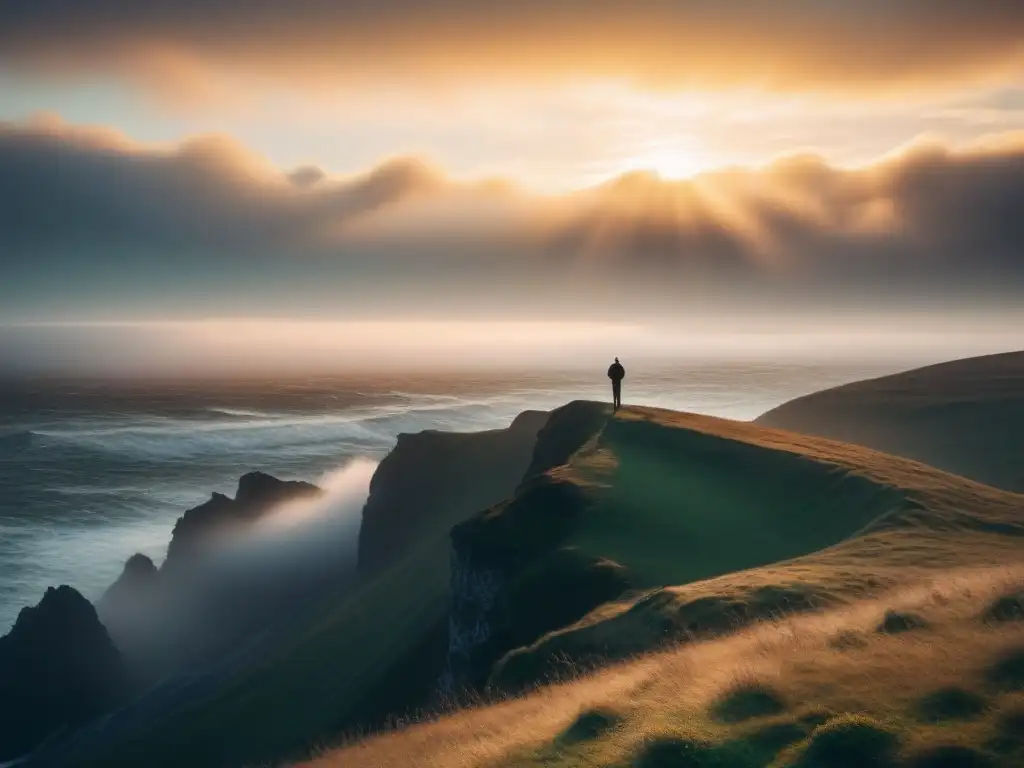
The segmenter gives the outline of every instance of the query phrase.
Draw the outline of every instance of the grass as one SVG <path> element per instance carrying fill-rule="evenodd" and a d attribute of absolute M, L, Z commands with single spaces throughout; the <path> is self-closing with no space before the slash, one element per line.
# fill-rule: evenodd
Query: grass
<path fill-rule="evenodd" d="M 1010 622 L 980 632 L 977 621 L 978 607 L 991 601 L 1007 582 L 1024 574 L 1024 565 L 956 572 L 912 588 L 825 612 L 759 624 L 732 635 L 678 645 L 491 707 L 471 708 L 327 752 L 302 768 L 416 766 L 443 768 L 619 768 L 641 766 L 719 766 L 726 768 L 835 768 L 888 765 L 899 768 L 989 765 L 993 768 L 1013 768 L 1024 755 L 1024 694 L 989 687 L 990 671 L 1017 652 L 1024 640 L 1024 626 Z M 892 609 L 917 613 L 930 623 L 929 633 L 875 634 L 872 629 Z M 838 651 L 831 642 L 841 632 L 856 632 L 869 639 L 865 647 Z M 723 709 L 742 712 L 740 717 L 722 716 Z M 939 709 L 943 717 L 921 716 Z"/>
<path fill-rule="evenodd" d="M 606 707 L 590 708 L 582 713 L 577 718 L 561 736 L 563 742 L 570 744 L 594 740 L 606 734 L 616 727 L 622 720 L 621 715 L 614 710 Z"/>
<path fill-rule="evenodd" d="M 1024 691 L 1024 644 L 1007 649 L 995 663 L 988 669 L 987 674 L 988 681 L 995 687 L 1001 690 L 1016 691 Z"/>
<path fill-rule="evenodd" d="M 721 695 L 712 708 L 713 718 L 728 723 L 735 723 L 778 714 L 788 709 L 786 703 L 778 693 L 770 685 L 758 680 L 739 681 Z"/>
<path fill-rule="evenodd" d="M 920 702 L 918 708 L 921 719 L 928 722 L 938 722 L 954 720 L 967 720 L 975 718 L 983 714 L 988 705 L 987 701 L 984 697 L 973 691 L 957 686 L 950 686 L 941 688 L 926 695 Z"/>
<path fill-rule="evenodd" d="M 909 461 L 840 443 L 723 420 L 646 408 L 625 408 L 586 441 L 576 435 L 574 454 L 562 445 L 563 466 L 549 467 L 543 482 L 524 487 L 519 497 L 463 525 L 463 546 L 485 552 L 495 560 L 540 562 L 559 546 L 618 565 L 633 591 L 613 600 L 597 601 L 581 619 L 496 650 L 484 662 L 505 653 L 490 669 L 490 683 L 500 688 L 534 683 L 556 673 L 561 660 L 624 659 L 679 640 L 731 632 L 754 621 L 836 606 L 946 569 L 1015 559 L 1024 527 L 1019 515 L 1020 497 Z M 555 430 L 561 418 L 580 423 L 603 406 L 575 402 L 552 415 L 547 428 Z M 879 620 L 883 632 L 924 629 L 921 618 L 901 613 Z M 530 616 L 529 602 L 506 602 L 502 609 L 507 621 L 520 627 Z"/>
<path fill-rule="evenodd" d="M 986 610 L 983 615 L 983 620 L 987 623 L 993 623 L 1013 621 L 1024 621 L 1024 590 L 1022 590 L 999 596 Z"/>
<path fill-rule="evenodd" d="M 612 419 L 603 406 L 578 402 L 559 412 L 570 424 L 559 433 L 555 413 L 545 430 L 554 444 L 539 446 L 533 463 L 546 474 L 521 486 L 515 498 L 456 530 L 481 553 L 512 567 L 497 627 L 506 647 L 497 648 L 490 682 L 523 689 L 547 679 L 563 659 L 572 668 L 633 658 L 630 663 L 571 683 L 358 743 L 323 758 L 317 765 L 403 766 L 540 765 L 556 768 L 629 765 L 655 737 L 691 744 L 704 761 L 748 758 L 761 765 L 805 752 L 813 731 L 845 713 L 864 712 L 907 731 L 908 750 L 937 726 L 919 721 L 916 704 L 936 687 L 986 685 L 990 696 L 1013 694 L 1014 660 L 997 686 L 992 671 L 1021 622 L 979 623 L 978 616 L 997 596 L 995 576 L 967 576 L 975 593 L 966 599 L 949 572 L 1022 559 L 1021 497 L 865 449 L 729 421 L 643 408 L 624 408 Z M 211 697 L 77 765 L 220 766 L 302 754 L 312 741 L 330 742 L 366 712 L 387 712 L 392 690 L 421 686 L 425 696 L 443 661 L 449 554 L 447 531 L 432 531 L 410 554 L 334 604 L 256 669 L 248 669 Z M 716 714 L 716 703 L 748 680 L 770 680 L 777 701 L 808 703 L 735 721 Z M 586 739 L 565 738 L 582 712 L 596 708 L 616 711 L 617 725 Z M 920 615 L 930 631 L 875 634 L 887 610 Z M 996 738 L 989 715 L 958 725 L 960 737 L 971 746 Z M 845 632 L 862 636 L 867 645 L 836 650 L 831 643 Z M 878 602 L 869 598 L 918 583 L 921 588 Z M 1021 573 L 1002 574 L 1001 593 Z M 779 746 L 800 730 L 803 740 Z M 753 736 L 773 727 L 776 738 Z"/>
<path fill-rule="evenodd" d="M 928 628 L 928 624 L 926 620 L 920 616 L 914 613 L 893 611 L 887 611 L 883 619 L 876 628 L 876 632 L 887 634 L 895 634 Z"/>
<path fill-rule="evenodd" d="M 995 760 L 985 753 L 973 748 L 959 745 L 939 745 L 926 748 L 911 757 L 907 762 L 910 768 L 994 768 Z"/>
<path fill-rule="evenodd" d="M 865 766 L 876 766 L 880 768 L 893 764 L 900 737 L 893 727 L 864 714 L 844 714 L 830 720 L 814 730 L 795 764 L 803 768 L 861 768 Z"/>
<path fill-rule="evenodd" d="M 795 399 L 759 417 L 756 423 L 819 435 L 866 446 L 895 455 L 910 457 L 939 468 L 1008 490 L 1024 493 L 1024 454 L 1020 438 L 1024 428 L 1024 352 L 1012 352 L 944 363 L 871 380 L 856 382 Z"/>

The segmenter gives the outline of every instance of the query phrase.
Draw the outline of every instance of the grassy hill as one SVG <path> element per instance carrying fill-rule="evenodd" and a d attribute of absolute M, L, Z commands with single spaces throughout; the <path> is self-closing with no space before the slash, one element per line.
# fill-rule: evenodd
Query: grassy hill
<path fill-rule="evenodd" d="M 907 457 L 996 486 L 1022 492 L 1024 487 L 1024 351 L 959 360 L 842 386 L 799 398 L 769 411 L 756 420 L 758 424 L 832 438 Z"/>
<path fill-rule="evenodd" d="M 679 645 L 516 699 L 463 711 L 345 746 L 304 764 L 301 768 L 393 768 L 804 768 L 1017 768 L 1024 763 L 1024 569 L 1019 566 L 948 571 L 913 586 L 831 611 L 764 623 L 733 635 Z"/>
<path fill-rule="evenodd" d="M 591 424 L 540 469 L 546 470 L 523 484 L 516 497 L 456 527 L 455 547 L 479 565 L 500 571 L 503 581 L 490 610 L 490 635 L 471 661 L 477 676 L 503 689 L 532 684 L 555 672 L 566 658 L 574 663 L 628 656 L 689 635 L 722 632 L 774 614 L 815 610 L 890 588 L 929 570 L 1005 561 L 1024 556 L 1024 518 L 1019 497 L 914 462 L 841 443 L 731 421 L 647 408 L 627 408 L 613 415 L 597 403 L 574 403 L 554 412 L 538 440 L 538 451 L 561 424 Z"/>
<path fill-rule="evenodd" d="M 1024 498 L 916 463 L 856 446 L 742 423 L 648 408 L 627 408 L 613 415 L 604 404 L 576 402 L 554 412 L 538 437 L 529 471 L 511 498 L 455 526 L 449 543 L 447 524 L 423 533 L 414 549 L 343 598 L 328 604 L 306 630 L 199 703 L 79 758 L 76 765 L 229 766 L 296 754 L 314 741 L 328 743 L 369 712 L 384 712 L 396 699 L 393 691 L 430 688 L 446 658 L 465 651 L 470 679 L 503 690 L 520 690 L 574 665 L 628 658 L 682 642 L 728 634 L 761 619 L 833 610 L 956 570 L 1024 560 Z M 628 715 L 615 709 L 588 714 L 572 734 L 550 737 L 546 722 L 559 720 L 540 704 L 533 714 L 536 729 L 502 743 L 522 751 L 510 765 L 590 766 L 763 765 L 768 763 L 680 762 L 679 743 L 651 756 L 633 741 L 663 725 L 673 739 L 696 739 L 702 754 L 728 739 L 744 738 L 735 724 L 716 725 L 706 717 L 694 725 L 670 708 L 661 713 L 654 704 L 625 732 L 616 725 Z M 604 673 L 620 687 L 638 679 L 670 686 L 683 710 L 695 705 L 671 665 L 651 679 L 630 669 Z M 422 765 L 442 765 L 463 753 L 481 757 L 464 739 L 480 740 L 449 721 L 444 755 Z M 808 676 L 805 688 L 778 683 L 787 702 L 833 683 Z M 811 739 L 812 721 L 780 722 L 778 726 Z M 604 732 L 632 734 L 624 742 L 604 743 Z M 355 753 L 344 753 L 342 764 L 370 765 Z M 407 758 L 379 765 L 417 765 L 416 754 Z M 451 563 L 460 586 L 450 595 Z M 602 682 L 594 689 L 601 699 L 611 690 Z M 582 733 L 585 745 L 565 751 Z"/>
<path fill-rule="evenodd" d="M 606 664 L 599 671 L 504 702 L 467 710 L 341 748 L 305 765 L 322 768 L 344 765 L 519 768 L 846 768 L 871 765 L 892 768 L 1012 768 L 1024 760 L 1024 497 L 870 449 L 748 424 L 645 408 L 627 408 L 614 415 L 595 403 L 574 403 L 553 414 L 539 439 L 534 470 L 512 499 L 457 526 L 452 537 L 468 568 L 496 586 L 474 619 L 490 624 L 487 642 L 522 641 L 507 627 L 528 624 L 537 635 L 530 643 L 490 649 L 475 660 L 488 664 L 488 682 L 498 690 L 519 689 L 566 670 L 578 673 L 594 660 Z M 555 622 L 580 613 L 569 625 L 544 630 L 543 616 Z M 581 595 L 595 604 L 582 609 Z"/>

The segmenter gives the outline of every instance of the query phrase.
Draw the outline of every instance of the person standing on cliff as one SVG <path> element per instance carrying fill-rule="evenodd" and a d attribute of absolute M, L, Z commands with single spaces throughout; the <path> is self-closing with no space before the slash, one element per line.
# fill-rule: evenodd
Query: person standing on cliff
<path fill-rule="evenodd" d="M 614 363 L 609 368 L 607 374 L 612 383 L 613 399 L 613 410 L 617 411 L 621 405 L 621 385 L 625 375 L 624 367 L 620 363 L 616 356 Z"/>

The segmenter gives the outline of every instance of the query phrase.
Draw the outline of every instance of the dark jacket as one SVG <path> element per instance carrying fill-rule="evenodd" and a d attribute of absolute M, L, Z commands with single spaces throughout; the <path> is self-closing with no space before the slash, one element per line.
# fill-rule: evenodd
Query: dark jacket
<path fill-rule="evenodd" d="M 607 373 L 608 377 L 614 381 L 621 381 L 625 376 L 625 371 L 623 367 L 620 363 L 616 362 L 610 366 Z"/>

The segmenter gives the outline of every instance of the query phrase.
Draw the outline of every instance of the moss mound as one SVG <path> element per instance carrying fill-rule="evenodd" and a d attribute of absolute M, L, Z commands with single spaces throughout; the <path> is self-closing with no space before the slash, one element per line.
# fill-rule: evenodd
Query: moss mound
<path fill-rule="evenodd" d="M 1024 590 L 1002 596 L 994 601 L 986 610 L 982 619 L 987 623 L 999 623 L 1015 621 L 1024 621 Z"/>
<path fill-rule="evenodd" d="M 792 721 L 783 721 L 764 726 L 748 734 L 744 739 L 753 750 L 768 757 L 773 757 L 784 748 L 796 743 L 807 737 L 808 731 L 807 727 L 798 722 Z"/>
<path fill-rule="evenodd" d="M 987 746 L 998 753 L 1007 754 L 1018 752 L 1024 752 L 1024 706 L 1019 706 L 1002 714 L 997 721 L 997 735 Z"/>
<path fill-rule="evenodd" d="M 715 745 L 702 741 L 672 737 L 666 737 L 650 741 L 639 752 L 631 764 L 633 768 L 761 768 L 763 762 L 758 760 L 746 745 L 740 744 Z"/>
<path fill-rule="evenodd" d="M 589 741 L 597 738 L 618 726 L 622 719 L 618 713 L 605 708 L 594 708 L 582 712 L 577 718 L 561 735 L 558 740 L 564 743 L 571 744 Z"/>
<path fill-rule="evenodd" d="M 798 716 L 798 721 L 812 728 L 820 726 L 837 716 L 835 712 L 830 711 L 826 709 L 814 708 Z"/>
<path fill-rule="evenodd" d="M 1001 690 L 1016 691 L 1024 690 L 1024 647 L 1018 647 L 1007 653 L 989 668 L 987 675 L 988 681 Z"/>
<path fill-rule="evenodd" d="M 864 715 L 846 714 L 835 718 L 814 730 L 804 752 L 797 764 L 801 768 L 863 768 L 867 766 L 881 767 L 894 765 L 894 756 L 900 741 L 898 734 L 884 724 Z"/>
<path fill-rule="evenodd" d="M 939 689 L 922 698 L 918 706 L 918 715 L 924 721 L 935 722 L 970 719 L 979 716 L 987 709 L 987 701 L 977 693 L 958 687 L 952 686 Z"/>
<path fill-rule="evenodd" d="M 991 768 L 995 764 L 991 757 L 970 747 L 955 745 L 941 745 L 928 748 L 912 756 L 908 762 L 910 768 Z"/>
<path fill-rule="evenodd" d="M 775 715 L 785 711 L 786 703 L 778 693 L 765 683 L 756 681 L 740 683 L 726 692 L 715 701 L 711 710 L 712 716 L 717 720 L 727 723 L 737 723 L 757 718 Z"/>
<path fill-rule="evenodd" d="M 565 670 L 559 666 L 560 659 L 543 657 L 528 653 L 515 653 L 500 657 L 510 650 L 526 646 L 545 633 L 577 621 L 595 607 L 618 596 L 630 586 L 626 570 L 612 561 L 587 556 L 573 548 L 563 548 L 552 553 L 514 579 L 499 593 L 495 614 L 495 631 L 490 641 L 490 655 L 482 654 L 482 662 L 486 663 L 494 657 L 499 659 L 489 674 L 488 685 L 501 687 L 504 691 L 519 691 L 541 682 L 559 677 Z"/>
<path fill-rule="evenodd" d="M 876 632 L 884 634 L 898 634 L 921 629 L 925 629 L 929 626 L 927 621 L 919 615 L 907 612 L 898 612 L 890 610 L 886 612 L 882 622 L 876 628 Z"/>

